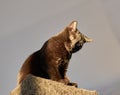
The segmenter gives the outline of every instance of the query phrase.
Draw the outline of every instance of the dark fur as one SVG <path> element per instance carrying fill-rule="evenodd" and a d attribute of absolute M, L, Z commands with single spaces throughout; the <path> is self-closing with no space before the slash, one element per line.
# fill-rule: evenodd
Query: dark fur
<path fill-rule="evenodd" d="M 68 85 L 73 85 L 77 87 L 77 84 L 75 83 L 71 83 L 67 77 L 66 78 L 66 73 L 68 66 L 69 61 L 72 55 L 72 53 L 76 52 L 80 49 L 81 49 L 83 44 L 79 44 L 79 40 L 72 49 L 71 48 L 70 43 L 71 45 L 71 41 L 69 37 L 70 35 L 69 30 L 70 32 L 70 28 L 66 27 L 64 31 L 59 34 L 58 35 L 51 38 L 47 41 L 44 44 L 42 48 L 34 53 L 30 56 L 28 58 L 24 63 L 19 73 L 18 80 L 18 84 L 20 84 L 28 74 L 33 74 L 33 75 L 45 78 L 50 79 L 61 82 Z M 68 50 L 67 50 L 66 47 L 69 49 L 71 50 Z M 80 39 L 83 40 L 85 39 Z M 82 35 L 81 36 L 82 38 Z"/>

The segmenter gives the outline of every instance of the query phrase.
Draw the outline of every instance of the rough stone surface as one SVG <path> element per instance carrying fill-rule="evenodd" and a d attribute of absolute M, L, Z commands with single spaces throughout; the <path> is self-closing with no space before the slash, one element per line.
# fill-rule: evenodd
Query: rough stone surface
<path fill-rule="evenodd" d="M 58 82 L 42 78 L 33 76 L 34 75 L 28 75 L 24 81 L 14 89 L 11 91 L 10 95 L 98 95 L 96 91 L 92 91 L 84 89 L 78 88 L 76 88 L 72 86 L 68 86 Z"/>

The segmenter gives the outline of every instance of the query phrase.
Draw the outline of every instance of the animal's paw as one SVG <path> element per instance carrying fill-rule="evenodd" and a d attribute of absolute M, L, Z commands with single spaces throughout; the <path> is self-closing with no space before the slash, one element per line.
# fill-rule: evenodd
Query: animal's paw
<path fill-rule="evenodd" d="M 75 86 L 77 89 L 78 85 L 77 83 L 69 82 L 71 83 L 66 84 L 70 86 Z"/>

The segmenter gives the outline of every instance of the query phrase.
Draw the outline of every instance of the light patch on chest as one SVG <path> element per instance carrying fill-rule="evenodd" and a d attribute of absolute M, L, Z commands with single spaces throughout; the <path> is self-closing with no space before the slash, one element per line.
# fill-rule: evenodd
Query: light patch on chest
<path fill-rule="evenodd" d="M 58 57 L 56 63 L 59 65 L 68 63 L 70 61 L 68 59 L 64 58 L 65 59 L 59 58 Z"/>

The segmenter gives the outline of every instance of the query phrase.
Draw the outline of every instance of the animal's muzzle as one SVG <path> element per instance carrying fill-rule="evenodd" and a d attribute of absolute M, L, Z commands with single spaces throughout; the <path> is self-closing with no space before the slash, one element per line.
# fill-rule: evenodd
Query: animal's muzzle
<path fill-rule="evenodd" d="M 70 52 L 74 53 L 81 49 L 83 45 L 83 43 L 81 43 L 78 41 L 72 49 L 72 51 Z"/>

